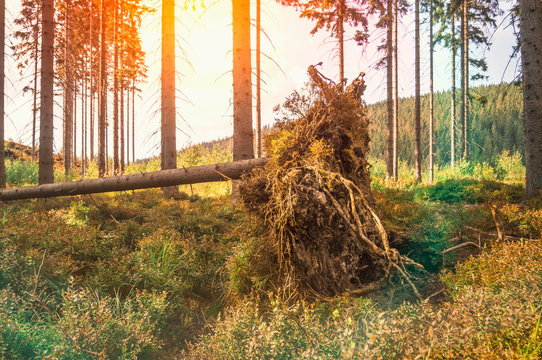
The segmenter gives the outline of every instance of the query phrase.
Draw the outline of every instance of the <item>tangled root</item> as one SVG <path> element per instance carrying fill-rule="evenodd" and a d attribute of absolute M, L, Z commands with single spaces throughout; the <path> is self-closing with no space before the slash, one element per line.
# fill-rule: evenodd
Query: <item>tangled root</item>
<path fill-rule="evenodd" d="M 370 189 L 370 176 L 366 156 L 369 150 L 368 120 L 366 107 L 360 98 L 365 88 L 362 75 L 343 91 L 338 87 L 325 82 L 313 67 L 308 69 L 316 89 L 316 99 L 305 114 L 294 120 L 280 123 L 273 134 L 266 138 L 266 149 L 270 157 L 268 164 L 246 176 L 240 186 L 241 196 L 247 208 L 264 220 L 269 230 L 278 261 L 279 271 L 287 279 L 294 279 L 299 289 L 324 297 L 345 294 L 359 295 L 376 290 L 385 284 L 392 273 L 396 272 L 408 282 L 419 297 L 418 292 L 410 280 L 405 265 L 418 265 L 390 247 L 387 233 L 373 208 L 375 202 Z M 286 102 L 291 106 L 295 101 Z"/>

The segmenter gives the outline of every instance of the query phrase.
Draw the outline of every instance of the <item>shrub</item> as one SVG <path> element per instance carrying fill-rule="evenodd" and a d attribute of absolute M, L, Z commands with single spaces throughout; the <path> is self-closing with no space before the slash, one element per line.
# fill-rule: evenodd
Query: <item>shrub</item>
<path fill-rule="evenodd" d="M 19 160 L 6 160 L 6 182 L 11 186 L 34 185 L 38 183 L 38 164 L 34 162 L 23 161 Z"/>
<path fill-rule="evenodd" d="M 521 154 L 518 152 L 514 152 L 512 155 L 509 150 L 505 150 L 495 158 L 495 172 L 499 180 L 514 181 L 522 181 L 525 176 L 525 168 Z"/>

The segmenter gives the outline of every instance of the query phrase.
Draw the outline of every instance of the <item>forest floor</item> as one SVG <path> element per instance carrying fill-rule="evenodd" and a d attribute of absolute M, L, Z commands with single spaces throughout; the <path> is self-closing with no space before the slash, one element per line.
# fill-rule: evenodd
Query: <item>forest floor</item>
<path fill-rule="evenodd" d="M 378 177 L 379 164 L 374 165 L 373 189 L 379 213 L 391 235 L 392 246 L 424 266 L 424 271 L 410 269 L 413 282 L 425 300 L 419 301 L 405 281 L 394 277 L 386 288 L 362 298 L 338 297 L 328 301 L 300 298 L 294 289 L 280 287 L 267 271 L 270 260 L 260 253 L 267 232 L 255 218 L 229 203 L 229 183 L 182 186 L 183 200 L 166 200 L 158 189 L 111 194 L 13 202 L 0 204 L 0 359 L 126 359 L 130 358 L 253 359 L 415 359 L 539 359 L 542 355 L 542 204 L 537 200 L 521 205 L 523 186 L 516 180 L 496 181 L 494 174 L 483 179 L 478 171 L 441 177 L 435 185 L 416 185 L 406 182 L 391 186 Z M 498 241 L 499 231 L 505 237 Z"/>

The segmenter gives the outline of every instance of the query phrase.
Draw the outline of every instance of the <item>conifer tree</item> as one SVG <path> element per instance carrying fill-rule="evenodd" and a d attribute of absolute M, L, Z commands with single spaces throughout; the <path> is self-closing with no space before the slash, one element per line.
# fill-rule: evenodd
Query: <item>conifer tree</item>
<path fill-rule="evenodd" d="M 55 32 L 54 11 L 54 0 L 42 0 L 42 22 L 41 67 L 40 134 L 39 178 L 39 184 L 54 183 L 53 160 L 53 125 L 54 117 L 53 112 L 54 98 L 54 36 Z"/>
<path fill-rule="evenodd" d="M 367 16 L 369 12 L 369 8 L 368 3 L 362 2 L 347 2 L 347 0 L 306 0 L 278 0 L 284 5 L 293 6 L 301 13 L 300 17 L 315 21 L 316 23 L 311 32 L 313 35 L 320 30 L 324 29 L 331 32 L 332 36 L 336 38 L 338 43 L 339 67 L 339 83 L 342 87 L 345 81 L 344 68 L 344 29 L 345 23 L 354 27 L 361 25 L 364 31 L 367 31 L 368 21 Z"/>
<path fill-rule="evenodd" d="M 541 119 L 542 109 L 542 56 L 541 52 L 542 46 L 542 2 L 538 0 L 520 0 L 520 31 L 523 77 L 524 122 L 525 138 L 526 180 L 524 199 L 528 200 L 536 197 L 542 197 L 542 140 L 542 123 Z"/>
<path fill-rule="evenodd" d="M 5 160 L 4 141 L 4 121 L 5 117 L 4 94 L 5 62 L 5 0 L 0 0 L 0 188 L 5 188 L 6 184 Z"/>

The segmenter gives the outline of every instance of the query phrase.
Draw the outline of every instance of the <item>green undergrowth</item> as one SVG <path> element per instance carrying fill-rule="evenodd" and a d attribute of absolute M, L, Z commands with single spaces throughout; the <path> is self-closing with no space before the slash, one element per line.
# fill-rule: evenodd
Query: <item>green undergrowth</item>
<path fill-rule="evenodd" d="M 188 195 L 186 200 L 165 200 L 160 191 L 149 190 L 122 194 L 14 202 L 1 207 L 0 249 L 0 358 L 17 359 L 122 359 L 168 357 L 169 353 L 182 347 L 186 340 L 191 340 L 202 331 L 207 319 L 216 317 L 224 306 L 224 297 L 229 283 L 223 269 L 234 248 L 258 230 L 237 208 L 231 206 L 227 197 L 197 199 Z"/>
<path fill-rule="evenodd" d="M 400 252 L 424 266 L 425 271 L 410 270 L 414 283 L 425 298 L 435 294 L 428 302 L 418 302 L 409 286 L 396 277 L 379 293 L 360 298 L 302 299 L 293 289 L 281 287 L 274 276 L 277 262 L 268 248 L 265 230 L 248 213 L 230 204 L 231 185 L 227 182 L 182 186 L 180 200 L 164 199 L 160 190 L 132 191 L 114 194 L 12 202 L 0 205 L 0 359 L 319 359 L 537 359 L 542 357 L 542 251 L 539 239 L 542 231 L 542 204 L 536 200 L 522 205 L 521 162 L 516 155 L 505 154 L 494 165 L 466 165 L 436 170 L 435 185 L 417 184 L 407 174 L 395 184 L 382 180 L 383 163 L 373 162 L 373 187 L 377 210 L 390 234 L 390 241 Z M 179 167 L 232 160 L 227 150 L 192 147 L 181 152 Z M 10 186 L 33 183 L 33 170 L 21 162 L 11 166 Z M 489 205 L 496 207 L 505 233 L 515 240 L 496 243 L 496 226 Z M 127 173 L 158 170 L 159 162 L 152 160 L 126 168 Z M 472 246 L 442 254 L 444 250 L 465 242 L 477 243 L 481 250 Z M 404 166 L 399 173 L 408 174 Z"/>
<path fill-rule="evenodd" d="M 354 299 L 338 298 L 330 302 L 289 301 L 286 294 L 270 294 L 267 302 L 249 299 L 243 304 L 224 313 L 215 326 L 212 333 L 205 336 L 187 352 L 187 358 L 194 359 L 460 359 L 539 359 L 542 354 L 542 333 L 541 329 L 542 299 L 542 250 L 539 242 L 500 243 L 458 266 L 455 273 L 443 273 L 444 291 L 451 299 L 436 305 L 424 302 L 412 304 L 406 303 L 394 310 L 380 311 L 372 301 L 362 298 Z"/>

